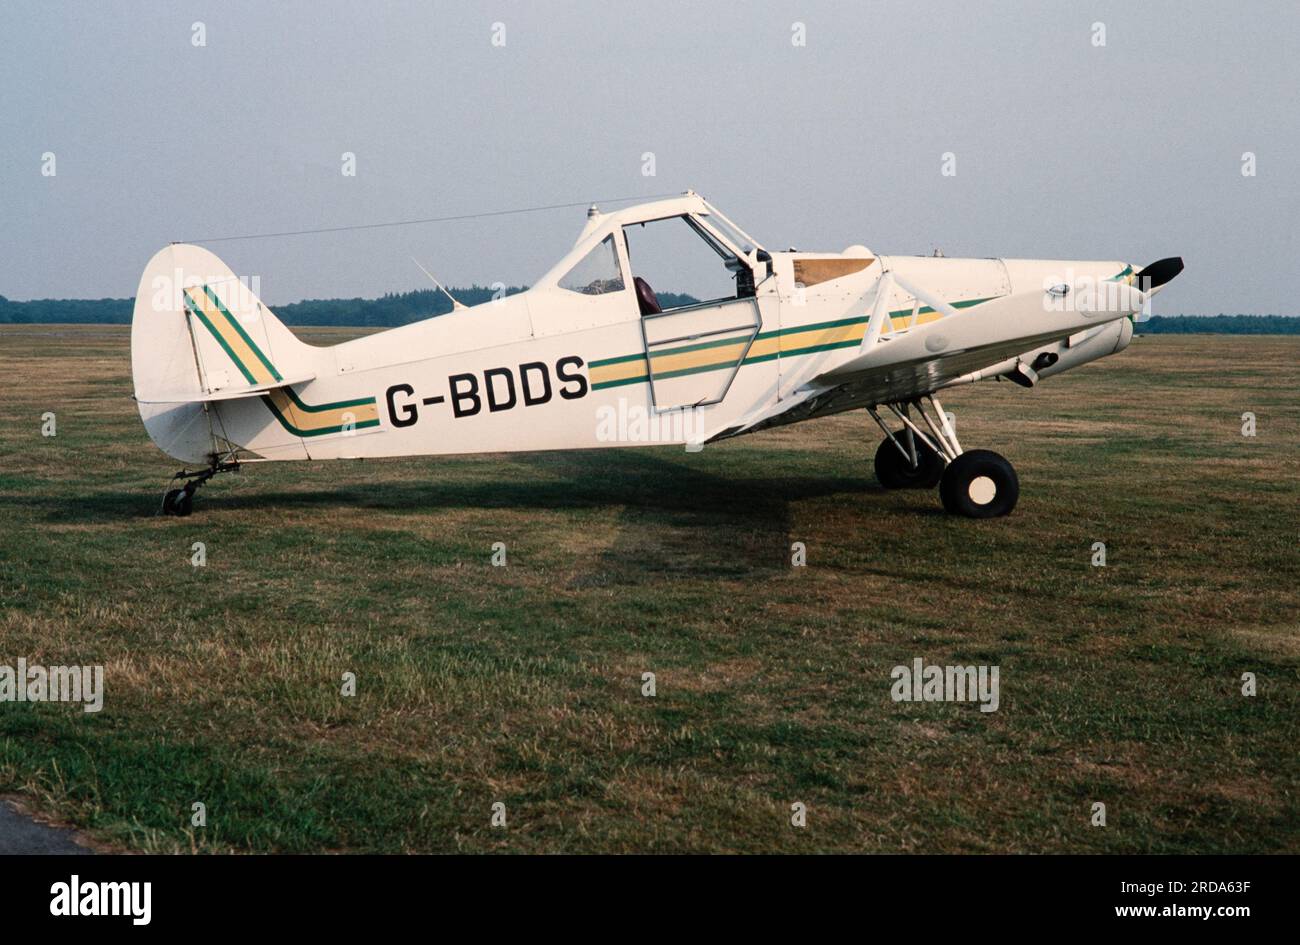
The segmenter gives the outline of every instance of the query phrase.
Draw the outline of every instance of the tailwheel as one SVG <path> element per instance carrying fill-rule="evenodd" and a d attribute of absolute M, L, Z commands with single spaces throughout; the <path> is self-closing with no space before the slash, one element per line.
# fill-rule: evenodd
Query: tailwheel
<path fill-rule="evenodd" d="M 183 517 L 192 514 L 193 492 L 186 488 L 168 490 L 164 496 L 162 508 L 163 514 Z"/>
<path fill-rule="evenodd" d="M 182 488 L 171 488 L 165 491 L 159 513 L 181 517 L 189 516 L 192 512 L 194 495 L 198 488 L 219 473 L 239 471 L 240 465 L 237 461 L 223 460 L 214 455 L 210 466 L 205 469 L 193 471 L 183 470 L 172 476 L 172 483 L 179 479 L 187 480 Z"/>
<path fill-rule="evenodd" d="M 1019 489 L 1018 478 L 1012 465 L 998 453 L 987 450 L 973 450 L 962 453 L 950 462 L 942 474 L 939 488 L 942 502 L 947 512 L 974 518 L 992 518 L 1009 514 L 1017 504 Z"/>
<path fill-rule="evenodd" d="M 939 483 L 944 467 L 944 460 L 929 444 L 909 435 L 898 437 L 888 437 L 881 442 L 875 453 L 874 467 L 877 480 L 885 489 L 906 488 L 932 488 Z"/>

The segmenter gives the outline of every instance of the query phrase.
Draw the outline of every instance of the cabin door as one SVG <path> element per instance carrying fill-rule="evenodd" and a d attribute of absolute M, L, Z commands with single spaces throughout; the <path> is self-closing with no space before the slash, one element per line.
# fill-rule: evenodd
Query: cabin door
<path fill-rule="evenodd" d="M 757 300 L 753 297 L 707 303 L 643 317 L 641 321 L 653 404 L 657 411 L 686 407 L 698 407 L 720 402 L 726 395 L 759 330 L 761 322 Z"/>
<path fill-rule="evenodd" d="M 624 234 L 641 316 L 641 327 L 653 406 L 657 412 L 719 403 L 726 395 L 760 328 L 761 318 L 751 263 L 703 220 L 686 214 L 624 225 Z"/>

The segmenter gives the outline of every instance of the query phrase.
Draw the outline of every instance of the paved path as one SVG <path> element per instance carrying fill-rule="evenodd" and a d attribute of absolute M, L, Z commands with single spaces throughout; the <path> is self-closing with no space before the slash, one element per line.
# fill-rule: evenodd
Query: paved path
<path fill-rule="evenodd" d="M 40 824 L 15 809 L 9 802 L 0 801 L 0 855 L 25 854 L 66 854 L 81 855 L 90 854 L 94 851 L 73 842 L 73 830 Z"/>

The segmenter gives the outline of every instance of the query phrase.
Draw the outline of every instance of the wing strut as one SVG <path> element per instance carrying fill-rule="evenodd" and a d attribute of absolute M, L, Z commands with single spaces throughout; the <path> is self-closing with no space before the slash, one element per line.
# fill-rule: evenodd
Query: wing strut
<path fill-rule="evenodd" d="M 871 350 L 880 339 L 888 313 L 889 298 L 895 285 L 932 309 L 946 316 L 953 316 L 960 313 L 952 305 L 930 292 L 914 285 L 894 275 L 892 271 L 886 270 L 877 281 L 872 311 L 859 348 L 859 354 L 864 354 Z"/>
<path fill-rule="evenodd" d="M 873 308 L 859 348 L 859 353 L 863 354 L 870 350 L 879 340 L 883 329 L 883 324 L 888 315 L 889 298 L 894 285 L 894 278 L 891 271 L 886 271 L 877 279 Z"/>

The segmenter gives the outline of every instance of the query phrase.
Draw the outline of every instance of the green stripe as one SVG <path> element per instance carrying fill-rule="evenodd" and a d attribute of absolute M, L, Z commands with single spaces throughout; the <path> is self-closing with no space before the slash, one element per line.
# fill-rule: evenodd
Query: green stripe
<path fill-rule="evenodd" d="M 849 326 L 869 321 L 869 315 L 862 316 L 855 316 L 806 325 L 798 326 L 760 333 L 756 340 L 774 337 L 783 337 L 804 332 Z"/>
<path fill-rule="evenodd" d="M 215 327 L 202 311 L 185 295 L 185 304 L 192 314 L 198 317 L 236 365 L 250 384 L 256 384 L 257 380 L 231 348 Z"/>
<path fill-rule="evenodd" d="M 187 309 L 203 323 L 250 383 L 255 384 L 257 380 L 231 348 L 199 307 L 186 295 L 184 299 Z M 373 397 L 344 401 L 312 406 L 302 401 L 290 386 L 284 389 L 297 408 L 313 413 L 345 408 L 373 405 L 377 400 Z M 307 431 L 298 428 L 282 415 L 268 396 L 262 396 L 262 400 L 285 429 L 295 435 L 302 437 L 315 436 L 343 432 L 343 425 Z M 208 292 L 209 296 L 236 328 L 275 376 L 276 380 L 283 380 L 282 376 L 270 365 L 225 308 Z M 353 424 L 352 429 L 356 430 L 379 426 L 381 421 L 374 419 Z"/>
<path fill-rule="evenodd" d="M 278 410 L 269 396 L 262 396 L 263 401 L 283 427 L 291 433 L 300 437 L 308 437 L 339 433 L 345 429 L 344 425 L 323 428 L 309 431 L 299 429 L 294 425 Z M 357 430 L 379 426 L 381 422 L 377 419 L 354 423 L 350 429 Z"/>
<path fill-rule="evenodd" d="M 296 407 L 308 412 L 322 412 L 328 410 L 373 405 L 377 400 L 373 397 L 355 399 L 357 400 L 344 401 L 314 406 L 307 404 L 300 399 L 291 387 L 285 387 L 284 390 L 292 400 Z"/>
<path fill-rule="evenodd" d="M 860 346 L 861 339 L 851 339 L 846 341 L 814 345 L 780 352 L 780 357 L 789 357 L 830 350 Z"/>
<path fill-rule="evenodd" d="M 282 377 L 256 344 L 216 295 L 208 286 L 204 284 L 203 289 L 205 293 L 224 315 L 227 320 L 247 344 L 262 363 L 273 376 L 274 380 L 279 381 L 283 379 Z"/>
<path fill-rule="evenodd" d="M 734 362 L 725 362 L 723 363 L 675 370 L 655 373 L 653 378 L 657 381 L 713 371 L 725 368 L 730 368 L 734 366 Z M 747 359 L 745 363 L 751 363 Z"/>
<path fill-rule="evenodd" d="M 861 343 L 857 338 L 841 342 L 829 343 L 767 354 L 754 355 L 745 359 L 742 366 L 774 360 L 780 357 L 793 357 L 813 353 L 843 348 L 856 347 Z M 654 373 L 655 380 L 672 378 L 722 369 L 731 368 L 734 364 L 733 360 L 707 365 Z M 607 385 L 594 385 L 594 387 L 602 387 Z"/>
<path fill-rule="evenodd" d="M 637 383 L 646 383 L 648 379 L 644 374 L 639 376 L 592 384 L 592 390 L 599 390 Z"/>
<path fill-rule="evenodd" d="M 807 325 L 795 326 L 771 332 L 760 333 L 755 340 L 776 336 L 783 337 L 809 331 L 840 327 L 869 322 L 870 315 L 861 315 Z M 985 297 L 976 299 L 964 300 L 950 303 L 954 309 L 961 309 L 984 303 L 998 297 Z M 912 308 L 888 312 L 888 318 L 911 317 Z M 918 315 L 930 313 L 935 311 L 931 306 L 923 306 L 916 311 Z"/>
<path fill-rule="evenodd" d="M 747 336 L 740 336 L 716 341 L 702 342 L 691 345 L 653 352 L 652 357 L 657 358 L 703 350 L 745 343 L 749 340 Z M 735 329 L 742 332 L 748 329 Z M 754 336 L 756 340 L 760 336 Z"/>
<path fill-rule="evenodd" d="M 746 356 L 741 366 L 760 363 L 782 357 L 793 357 L 830 350 L 859 346 L 861 339 L 851 339 L 846 341 L 793 348 L 774 353 Z M 869 316 L 855 316 L 846 318 L 757 334 L 754 341 L 774 337 L 787 337 L 803 333 L 869 322 Z M 656 379 L 666 379 L 733 367 L 734 361 L 726 361 L 708 365 L 654 374 Z M 735 340 L 705 343 L 654 353 L 653 357 L 658 358 L 685 352 L 740 343 Z M 641 376 L 591 384 L 593 391 L 648 381 L 648 373 Z M 589 367 L 593 368 L 605 365 L 646 359 L 643 353 L 589 362 Z M 950 303 L 956 309 L 966 308 L 986 302 L 998 297 L 986 297 Z M 890 311 L 888 318 L 911 316 L 912 309 Z M 917 315 L 933 312 L 934 308 L 927 306 L 919 309 Z"/>
<path fill-rule="evenodd" d="M 613 364 L 622 363 L 644 358 L 645 354 L 634 354 L 632 355 L 622 356 L 605 359 L 591 361 L 588 365 L 589 369 Z"/>
<path fill-rule="evenodd" d="M 824 351 L 858 346 L 861 342 L 855 338 L 847 341 L 810 346 L 803 348 L 750 356 L 744 360 L 741 367 L 773 360 L 779 357 L 794 357 Z M 656 380 L 676 377 L 733 367 L 734 362 L 729 361 L 703 366 L 655 374 Z M 648 381 L 648 374 L 592 384 L 592 390 L 598 390 L 636 383 L 644 383 Z"/>
<path fill-rule="evenodd" d="M 869 316 L 854 316 L 840 319 L 807 325 L 796 326 L 767 332 L 761 332 L 755 336 L 755 342 L 779 336 L 784 338 L 803 333 L 860 324 L 864 324 L 869 321 Z M 735 340 L 701 343 L 667 350 L 654 353 L 655 357 L 665 356 L 735 343 Z M 624 363 L 644 356 L 642 355 L 631 355 L 591 362 L 590 367 L 599 367 L 607 364 Z M 955 309 L 962 309 L 990 301 L 994 296 L 951 303 Z M 912 316 L 912 309 L 891 311 L 888 315 L 890 319 Z M 936 311 L 932 307 L 924 306 L 917 310 L 917 316 Z"/>

